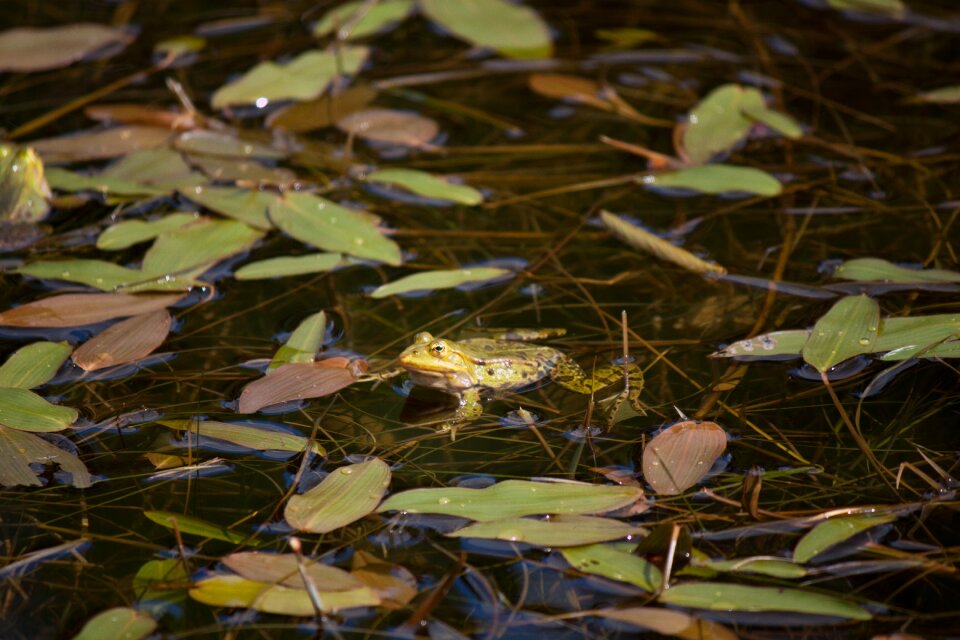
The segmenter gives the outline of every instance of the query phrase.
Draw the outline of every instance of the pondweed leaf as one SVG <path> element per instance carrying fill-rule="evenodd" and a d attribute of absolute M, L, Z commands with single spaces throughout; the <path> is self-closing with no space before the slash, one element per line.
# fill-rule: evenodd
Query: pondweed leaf
<path fill-rule="evenodd" d="M 647 532 L 640 527 L 609 518 L 581 515 L 560 515 L 545 519 L 537 519 L 525 517 L 506 518 L 473 523 L 446 535 L 450 537 L 495 539 L 547 547 L 565 547 L 586 545 L 643 535 Z"/>
<path fill-rule="evenodd" d="M 725 627 L 715 622 L 699 619 L 684 612 L 664 608 L 646 607 L 626 607 L 624 608 L 609 608 L 592 610 L 590 614 L 603 618 L 629 624 L 664 635 L 676 637 L 685 640 L 738 640 L 739 636 Z"/>
<path fill-rule="evenodd" d="M 234 575 L 214 574 L 195 583 L 189 594 L 192 599 L 215 607 L 238 608 L 250 608 L 261 612 L 302 617 L 315 615 L 313 602 L 306 589 L 293 588 L 250 580 Z M 346 591 L 324 591 L 322 585 L 318 585 L 319 600 L 323 613 L 332 613 L 351 608 L 377 606 L 380 602 L 380 597 L 371 589 L 366 586 Z"/>
<path fill-rule="evenodd" d="M 266 125 L 297 133 L 307 132 L 331 126 L 352 113 L 365 109 L 379 94 L 376 90 L 365 84 L 357 84 L 337 93 L 324 95 L 314 100 L 295 103 L 270 113 L 265 120 Z"/>
<path fill-rule="evenodd" d="M 799 356 L 810 335 L 810 330 L 786 330 L 764 334 L 736 342 L 712 354 L 711 357 L 767 358 L 782 356 Z"/>
<path fill-rule="evenodd" d="M 291 496 L 284 510 L 284 518 L 295 529 L 312 533 L 326 533 L 350 524 L 373 512 L 380 502 L 390 483 L 391 475 L 389 466 L 377 457 L 364 462 L 333 469 L 320 484 L 303 494 Z"/>
<path fill-rule="evenodd" d="M 390 608 L 401 608 L 410 602 L 418 593 L 418 585 L 416 577 L 405 567 L 384 561 L 371 553 L 361 550 L 356 550 L 352 558 L 351 574 L 376 592 L 383 600 L 383 606 Z"/>
<path fill-rule="evenodd" d="M 25 72 L 34 72 L 64 67 L 109 47 L 115 54 L 120 45 L 126 46 L 134 40 L 133 36 L 126 30 L 96 23 L 77 23 L 43 28 L 22 27 L 0 32 L 0 71 Z"/>
<path fill-rule="evenodd" d="M 57 372 L 72 350 L 71 346 L 65 342 L 37 342 L 22 347 L 9 356 L 0 368 L 0 387 L 9 387 L 27 389 L 38 387 L 48 382 Z"/>
<path fill-rule="evenodd" d="M 236 187 L 222 187 L 207 185 L 203 185 L 180 191 L 181 195 L 206 208 L 225 216 L 262 230 L 267 230 L 273 227 L 267 215 L 268 209 L 272 203 L 281 199 L 277 194 L 266 191 Z"/>
<path fill-rule="evenodd" d="M 437 135 L 440 129 L 434 120 L 410 112 L 387 109 L 372 109 L 353 112 L 337 121 L 337 127 L 347 133 L 363 139 L 380 143 L 407 146 L 416 148 L 432 146 L 429 144 Z"/>
<path fill-rule="evenodd" d="M 165 146 L 157 148 L 136 151 L 119 159 L 98 174 L 98 178 L 106 180 L 111 180 L 140 185 L 157 193 L 170 193 L 179 188 L 184 189 L 207 181 L 204 175 L 193 170 L 180 153 Z"/>
<path fill-rule="evenodd" d="M 834 278 L 859 281 L 874 281 L 898 283 L 929 283 L 960 282 L 960 272 L 940 269 L 915 269 L 899 266 L 885 260 L 876 258 L 859 258 L 846 261 L 839 265 L 832 274 Z"/>
<path fill-rule="evenodd" d="M 100 103 L 89 106 L 84 109 L 84 115 L 93 120 L 110 124 L 139 124 L 162 127 L 174 130 L 184 130 L 194 128 L 196 124 L 194 116 L 176 108 L 169 108 L 152 106 L 130 102 L 131 103 Z"/>
<path fill-rule="evenodd" d="M 206 130 L 194 130 L 183 133 L 174 140 L 174 147 L 183 152 L 228 157 L 238 159 L 247 159 L 256 158 L 276 160 L 286 158 L 289 154 L 285 151 L 263 143 L 242 139 L 233 134 Z"/>
<path fill-rule="evenodd" d="M 453 288 L 468 284 L 473 284 L 488 281 L 498 281 L 514 274 L 509 269 L 487 267 L 477 267 L 468 269 L 438 270 L 419 273 L 406 276 L 392 282 L 382 285 L 369 294 L 374 298 L 381 298 L 408 293 L 430 291 Z"/>
<path fill-rule="evenodd" d="M 181 275 L 185 277 L 197 276 L 219 261 L 247 250 L 263 237 L 264 232 L 234 220 L 218 220 L 207 218 L 200 218 L 194 223 L 163 232 L 159 235 L 144 256 L 141 270 L 146 274 L 154 276 Z"/>
<path fill-rule="evenodd" d="M 313 50 L 301 54 L 285 64 L 268 61 L 260 63 L 248 71 L 240 78 L 220 88 L 214 93 L 211 101 L 214 109 L 221 109 L 234 105 L 255 104 L 261 108 L 272 102 L 287 100 L 309 100 L 317 97 L 324 92 L 335 77 L 340 74 L 351 75 L 356 74 L 368 56 L 368 48 L 348 46 L 327 51 Z"/>
<path fill-rule="evenodd" d="M 69 192 L 73 193 L 86 192 L 94 192 L 98 194 L 107 194 L 114 197 L 158 196 L 167 192 L 162 188 L 113 177 L 106 177 L 101 174 L 83 174 L 56 167 L 46 170 L 47 180 L 51 188 L 59 192 Z"/>
<path fill-rule="evenodd" d="M 288 192 L 283 197 L 272 202 L 269 209 L 271 218 L 277 227 L 296 239 L 325 250 L 380 261 L 395 266 L 400 264 L 402 259 L 399 246 L 384 235 L 369 213 L 346 208 L 313 194 Z"/>
<path fill-rule="evenodd" d="M 291 334 L 284 345 L 280 347 L 268 365 L 268 372 L 286 364 L 301 362 L 313 362 L 316 358 L 316 354 L 322 346 L 326 332 L 327 319 L 324 310 L 305 318 Z"/>
<path fill-rule="evenodd" d="M 878 513 L 874 514 L 858 514 L 831 518 L 820 523 L 802 537 L 795 547 L 793 554 L 793 561 L 797 563 L 806 563 L 820 553 L 829 548 L 873 527 L 891 522 L 897 519 L 897 513 Z"/>
<path fill-rule="evenodd" d="M 62 471 L 71 474 L 70 484 L 79 488 L 90 487 L 93 479 L 82 461 L 71 453 L 56 446 L 32 433 L 0 425 L 0 484 L 7 486 L 23 485 L 28 486 L 42 486 L 43 482 L 37 477 L 37 473 L 30 465 L 44 465 L 52 463 L 59 465 Z"/>
<path fill-rule="evenodd" d="M 778 195 L 783 191 L 780 182 L 768 173 L 755 168 L 716 164 L 711 164 L 672 171 L 647 175 L 638 181 L 647 186 L 685 189 L 706 194 L 744 193 L 770 197 Z"/>
<path fill-rule="evenodd" d="M 452 183 L 442 177 L 418 170 L 395 168 L 389 168 L 374 171 L 366 175 L 367 181 L 399 186 L 415 194 L 429 198 L 449 201 L 466 205 L 475 205 L 483 202 L 483 195 L 475 189 L 466 185 Z"/>
<path fill-rule="evenodd" d="M 675 264 L 695 273 L 704 274 L 725 274 L 726 270 L 723 266 L 706 261 L 683 249 L 608 211 L 601 211 L 601 219 L 612 234 L 625 243 L 638 250 L 651 253 L 661 259 Z"/>
<path fill-rule="evenodd" d="M 47 164 L 55 163 L 76 162 L 117 158 L 142 149 L 149 149 L 165 145 L 172 134 L 170 130 L 165 128 L 137 125 L 128 125 L 71 134 L 58 137 L 34 140 L 29 143 Z"/>
<path fill-rule="evenodd" d="M 157 622 L 147 614 L 128 607 L 117 607 L 101 612 L 86 622 L 80 632 L 72 640 L 140 640 L 151 634 L 157 626 Z"/>
<path fill-rule="evenodd" d="M 409 15 L 413 7 L 413 0 L 382 0 L 372 5 L 364 0 L 356 0 L 343 4 L 326 12 L 321 19 L 313 27 L 312 32 L 315 37 L 324 37 L 334 32 L 337 39 L 346 40 L 359 39 L 393 27 Z"/>
<path fill-rule="evenodd" d="M 248 536 L 244 533 L 236 532 L 193 516 L 164 511 L 146 510 L 143 514 L 150 520 L 167 528 L 176 530 L 182 533 L 233 543 L 239 543 L 247 540 Z M 248 541 L 248 543 L 255 543 L 255 541 Z"/>
<path fill-rule="evenodd" d="M 548 28 L 536 11 L 529 7 L 510 3 L 505 0 L 462 0 L 455 2 L 444 0 L 419 0 L 419 8 L 427 17 L 452 34 L 472 45 L 492 49 L 507 57 L 521 59 L 551 58 L 553 52 L 553 45 Z"/>
<path fill-rule="evenodd" d="M 27 389 L 10 387 L 0 387 L 0 424 L 15 429 L 34 432 L 48 432 L 61 431 L 75 422 L 78 416 L 77 410 L 52 404 L 39 395 Z"/>
<path fill-rule="evenodd" d="M 86 371 L 94 371 L 104 368 L 134 362 L 141 359 L 154 352 L 165 340 L 171 328 L 172 318 L 166 308 L 129 318 L 113 325 L 84 343 L 74 351 L 72 358 L 75 364 Z"/>
<path fill-rule="evenodd" d="M 297 555 L 293 554 L 284 554 L 265 552 L 240 552 L 224 556 L 220 562 L 245 579 L 266 583 L 277 584 L 292 588 L 305 589 L 304 581 L 299 571 Z M 364 583 L 343 569 L 307 558 L 303 558 L 303 565 L 308 578 L 324 591 L 347 591 L 363 587 Z"/>
<path fill-rule="evenodd" d="M 103 250 L 118 250 L 128 248 L 136 244 L 154 239 L 162 233 L 174 230 L 198 221 L 199 217 L 196 213 L 174 213 L 152 220 L 125 220 L 112 225 L 106 229 L 97 238 L 97 248 Z"/>
<path fill-rule="evenodd" d="M 265 376 L 246 385 L 240 395 L 237 411 L 242 414 L 253 413 L 264 407 L 284 402 L 320 397 L 332 394 L 352 384 L 356 379 L 354 371 L 340 362 L 326 364 L 322 360 L 318 362 L 306 362 L 286 364 L 275 369 Z"/>
<path fill-rule="evenodd" d="M 241 159 L 222 156 L 198 154 L 188 154 L 187 159 L 191 165 L 198 169 L 208 178 L 212 181 L 220 182 L 241 183 L 247 185 L 275 185 L 284 187 L 296 184 L 296 174 L 291 170 L 283 167 L 269 166 L 254 159 Z"/>
<path fill-rule="evenodd" d="M 280 257 L 247 263 L 236 271 L 234 275 L 237 280 L 253 280 L 302 275 L 336 270 L 339 266 L 344 266 L 350 263 L 341 253 L 316 253 L 307 255 L 288 257 Z"/>
<path fill-rule="evenodd" d="M 88 325 L 120 317 L 127 317 L 162 309 L 174 304 L 183 298 L 183 294 L 169 295 L 138 295 L 114 293 L 100 294 L 63 294 L 25 304 L 0 313 L 0 326 L 35 327 L 61 328 Z"/>
<path fill-rule="evenodd" d="M 870 620 L 870 612 L 839 598 L 812 591 L 780 587 L 763 587 L 711 582 L 701 582 L 675 585 L 661 593 L 658 600 L 664 604 L 705 610 L 750 612 L 773 611 L 811 614 L 858 620 Z"/>
<path fill-rule="evenodd" d="M 140 270 L 124 267 L 107 261 L 91 259 L 34 262 L 17 268 L 15 272 L 23 275 L 46 280 L 59 280 L 80 283 L 104 291 L 126 290 L 131 291 L 187 291 L 196 283 L 192 277 L 165 277 L 161 274 L 151 275 Z"/>
<path fill-rule="evenodd" d="M 590 545 L 565 548 L 560 552 L 569 564 L 582 572 L 601 576 L 610 579 L 628 583 L 650 592 L 658 592 L 662 587 L 663 577 L 659 568 L 644 558 L 632 554 L 629 549 L 623 549 L 614 544 L 594 544 Z"/>
<path fill-rule="evenodd" d="M 160 420 L 156 423 L 175 430 L 189 433 L 193 435 L 217 439 L 258 451 L 284 451 L 296 453 L 306 450 L 310 442 L 308 438 L 295 433 L 258 427 L 254 425 L 237 423 L 229 423 L 207 420 Z M 309 450 L 319 455 L 324 455 L 326 450 L 315 440 Z"/>
<path fill-rule="evenodd" d="M 643 450 L 642 463 L 644 477 L 657 494 L 678 495 L 695 485 L 709 472 L 726 447 L 727 436 L 722 427 L 712 422 L 701 422 L 689 420 L 671 425 L 649 440 Z"/>
<path fill-rule="evenodd" d="M 862 295 L 845 297 L 836 302 L 827 313 L 817 321 L 802 351 L 803 359 L 818 371 L 824 373 L 834 366 L 854 356 L 873 352 L 880 323 L 878 303 L 871 298 Z"/>
<path fill-rule="evenodd" d="M 754 556 L 729 560 L 693 561 L 693 566 L 705 568 L 712 571 L 721 572 L 754 574 L 786 579 L 794 579 L 804 577 L 807 573 L 805 568 L 793 562 L 782 558 L 761 556 Z"/>
<path fill-rule="evenodd" d="M 426 513 L 458 516 L 480 521 L 487 521 L 510 517 L 545 514 L 593 514 L 606 512 L 630 505 L 643 497 L 643 491 L 637 487 L 558 482 L 535 482 L 519 480 L 506 480 L 482 489 L 462 488 L 433 488 L 413 489 L 390 496 L 379 508 L 379 512 L 395 510 L 413 513 Z"/>
<path fill-rule="evenodd" d="M 49 211 L 48 201 L 52 196 L 49 186 L 45 177 L 43 162 L 32 148 L 18 148 L 5 144 L 0 144 L 0 222 L 19 223 L 35 223 L 44 219 Z"/>

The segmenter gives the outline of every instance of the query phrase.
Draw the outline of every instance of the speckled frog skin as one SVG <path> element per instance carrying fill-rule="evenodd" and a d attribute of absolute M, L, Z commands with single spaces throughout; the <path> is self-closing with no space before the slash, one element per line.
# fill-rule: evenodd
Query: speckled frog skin
<path fill-rule="evenodd" d="M 566 355 L 554 348 L 513 340 L 474 338 L 459 341 L 437 338 L 425 331 L 416 335 L 413 343 L 400 354 L 399 363 L 408 373 L 414 384 L 440 390 L 458 396 L 461 404 L 454 421 L 460 422 L 477 417 L 483 412 L 480 400 L 482 392 L 500 392 L 527 387 L 547 377 L 568 389 L 581 393 L 591 393 L 623 379 L 624 367 L 610 365 L 597 370 L 589 377 L 579 365 Z M 632 363 L 627 369 L 631 374 L 640 372 Z"/>

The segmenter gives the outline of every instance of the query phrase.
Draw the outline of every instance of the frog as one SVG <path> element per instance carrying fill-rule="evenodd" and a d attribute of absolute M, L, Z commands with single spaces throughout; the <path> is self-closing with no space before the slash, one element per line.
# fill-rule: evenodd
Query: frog
<path fill-rule="evenodd" d="M 428 332 L 417 333 L 412 343 L 398 356 L 399 364 L 407 373 L 413 384 L 438 390 L 458 397 L 459 405 L 452 418 L 441 426 L 441 431 L 449 431 L 453 440 L 460 424 L 478 418 L 482 413 L 482 398 L 487 395 L 520 390 L 534 385 L 548 378 L 569 390 L 584 394 L 592 394 L 618 381 L 626 380 L 625 389 L 613 399 L 618 408 L 626 398 L 639 414 L 644 413 L 639 397 L 642 386 L 642 372 L 636 364 L 612 364 L 598 368 L 589 375 L 569 356 L 555 348 L 526 341 L 532 336 L 536 337 L 539 333 L 526 331 L 489 338 L 469 338 L 457 341 L 434 336 Z"/>

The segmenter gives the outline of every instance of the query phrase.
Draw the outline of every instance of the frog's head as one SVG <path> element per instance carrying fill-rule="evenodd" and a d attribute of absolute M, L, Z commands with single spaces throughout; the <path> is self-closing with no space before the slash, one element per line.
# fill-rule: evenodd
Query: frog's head
<path fill-rule="evenodd" d="M 439 389 L 454 393 L 476 386 L 478 382 L 467 361 L 456 342 L 436 338 L 425 331 L 416 335 L 413 343 L 402 352 L 398 359 L 401 366 L 406 369 L 415 384 Z"/>

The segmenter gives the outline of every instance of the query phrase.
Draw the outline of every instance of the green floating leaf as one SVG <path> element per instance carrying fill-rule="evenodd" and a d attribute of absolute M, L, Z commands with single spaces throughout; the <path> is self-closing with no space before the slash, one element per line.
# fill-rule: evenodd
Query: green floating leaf
<path fill-rule="evenodd" d="M 670 172 L 653 174 L 644 177 L 640 182 L 645 185 L 658 187 L 687 189 L 707 194 L 744 193 L 772 197 L 780 194 L 782 190 L 780 182 L 768 173 L 754 168 L 717 164 L 711 164 L 682 169 Z"/>
<path fill-rule="evenodd" d="M 400 186 L 413 193 L 424 197 L 450 201 L 466 205 L 476 205 L 483 201 L 483 194 L 469 186 L 453 183 L 442 178 L 426 172 L 416 170 L 393 168 L 379 170 L 372 172 L 365 177 L 369 181 Z"/>
<path fill-rule="evenodd" d="M 180 191 L 181 195 L 212 211 L 247 224 L 258 229 L 267 230 L 274 228 L 267 215 L 270 204 L 280 199 L 277 194 L 266 191 L 236 187 L 220 187 L 204 185 Z"/>
<path fill-rule="evenodd" d="M 40 386 L 48 382 L 57 372 L 72 350 L 71 346 L 64 342 L 37 342 L 20 348 L 9 357 L 0 368 L 0 387 L 10 387 L 28 389 Z"/>
<path fill-rule="evenodd" d="M 632 536 L 646 534 L 643 528 L 609 518 L 579 515 L 558 515 L 545 520 L 524 517 L 508 518 L 474 523 L 446 535 L 450 537 L 495 539 L 547 547 L 561 547 L 585 545 L 622 539 Z"/>
<path fill-rule="evenodd" d="M 788 355 L 793 356 L 799 356 L 810 335 L 810 330 L 788 330 L 768 333 L 733 343 L 721 350 L 711 354 L 711 357 L 754 357 L 765 358 Z"/>
<path fill-rule="evenodd" d="M 269 166 L 251 158 L 244 158 L 240 159 L 222 156 L 191 154 L 188 159 L 192 166 L 196 167 L 212 180 L 222 182 L 287 186 L 296 182 L 296 174 L 291 170 L 283 167 Z"/>
<path fill-rule="evenodd" d="M 270 61 L 259 63 L 240 78 L 218 89 L 212 97 L 212 108 L 220 109 L 233 105 L 256 104 L 261 107 L 270 102 L 286 100 L 308 100 L 318 97 L 338 74 L 352 75 L 356 73 L 367 58 L 368 51 L 367 47 L 352 47 L 348 46 L 329 51 L 312 50 L 302 54 L 285 64 L 280 64 Z"/>
<path fill-rule="evenodd" d="M 284 516 L 288 523 L 297 530 L 315 533 L 325 533 L 347 525 L 373 512 L 381 500 L 390 482 L 391 473 L 388 465 L 378 458 L 373 458 L 363 463 L 349 465 L 333 470 L 320 484 L 303 494 L 292 496 L 285 507 Z"/>
<path fill-rule="evenodd" d="M 182 294 L 170 295 L 140 296 L 116 293 L 103 293 L 101 294 L 66 294 L 46 298 L 19 306 L 0 313 L 0 326 L 38 327 L 57 328 L 81 326 L 121 317 L 128 317 L 168 307 L 182 299 Z"/>
<path fill-rule="evenodd" d="M 154 276 L 181 275 L 186 278 L 198 276 L 219 261 L 247 250 L 265 235 L 262 231 L 252 228 L 241 222 L 230 220 L 215 220 L 207 218 L 200 218 L 195 223 L 161 233 L 144 256 L 142 264 L 142 272 Z"/>
<path fill-rule="evenodd" d="M 34 223 L 43 220 L 49 211 L 48 200 L 52 195 L 45 176 L 43 162 L 32 148 L 17 148 L 7 144 L 0 144 L 0 221 L 15 223 Z"/>
<path fill-rule="evenodd" d="M 46 164 L 100 160 L 121 157 L 142 149 L 155 148 L 166 144 L 171 135 L 171 130 L 165 127 L 132 125 L 125 125 L 42 139 L 31 141 L 31 145 L 42 157 Z M 52 180 L 51 170 L 47 170 L 48 181 Z"/>
<path fill-rule="evenodd" d="M 136 151 L 119 159 L 100 173 L 98 178 L 142 185 L 163 193 L 169 193 L 178 188 L 187 188 L 206 181 L 205 176 L 194 171 L 186 162 L 180 153 L 167 147 L 161 147 Z"/>
<path fill-rule="evenodd" d="M 846 297 L 837 301 L 826 314 L 817 321 L 802 351 L 803 359 L 818 371 L 824 373 L 834 366 L 854 356 L 873 352 L 880 322 L 878 302 L 864 295 Z"/>
<path fill-rule="evenodd" d="M 212 606 L 232 608 L 242 607 L 254 609 L 261 612 L 302 617 L 316 615 L 312 601 L 306 590 L 293 588 L 250 580 L 234 575 L 216 575 L 198 581 L 189 593 L 190 597 L 198 601 Z M 365 586 L 347 591 L 319 591 L 319 603 L 324 613 L 332 613 L 351 608 L 377 606 L 382 602 L 377 592 Z"/>
<path fill-rule="evenodd" d="M 960 272 L 938 269 L 913 269 L 896 265 L 885 260 L 874 258 L 860 258 L 843 262 L 833 273 L 834 278 L 859 281 L 876 281 L 896 283 L 945 283 L 960 282 Z"/>
<path fill-rule="evenodd" d="M 630 624 L 662 634 L 676 637 L 686 640 L 738 640 L 738 635 L 718 623 L 693 617 L 684 612 L 662 608 L 648 607 L 626 607 L 591 610 L 591 615 Z"/>
<path fill-rule="evenodd" d="M 199 518 L 171 512 L 163 511 L 148 510 L 143 513 L 150 520 L 167 528 L 176 530 L 183 533 L 199 536 L 205 538 L 214 539 L 232 543 L 251 542 L 246 534 L 233 531 Z"/>
<path fill-rule="evenodd" d="M 194 213 L 175 213 L 153 220 L 148 221 L 138 220 L 126 220 L 110 226 L 99 235 L 96 246 L 102 250 L 118 250 L 128 248 L 136 244 L 154 239 L 161 234 L 196 222 L 200 218 Z"/>
<path fill-rule="evenodd" d="M 831 616 L 847 619 L 868 620 L 872 617 L 868 611 L 839 598 L 815 592 L 781 587 L 761 587 L 709 582 L 674 585 L 659 596 L 660 602 L 677 606 L 720 611 L 742 611 L 749 612 L 776 611 Z"/>
<path fill-rule="evenodd" d="M 601 214 L 601 220 L 613 235 L 625 243 L 636 249 L 650 253 L 661 259 L 675 264 L 691 272 L 702 274 L 726 274 L 727 270 L 721 265 L 704 260 L 613 213 L 603 210 Z"/>
<path fill-rule="evenodd" d="M 114 196 L 150 196 L 164 194 L 164 190 L 159 188 L 116 178 L 110 178 L 97 175 L 86 175 L 60 168 L 54 167 L 47 170 L 46 175 L 50 187 L 58 191 L 75 192 L 93 191 L 99 193 L 108 193 Z"/>
<path fill-rule="evenodd" d="M 694 566 L 710 569 L 718 572 L 741 573 L 762 575 L 785 579 L 794 579 L 806 576 L 806 569 L 793 562 L 779 558 L 757 556 L 731 560 L 696 562 Z"/>
<path fill-rule="evenodd" d="M 116 607 L 102 612 L 87 621 L 79 633 L 72 640 L 139 640 L 151 634 L 157 626 L 156 621 L 148 615 L 131 608 L 123 607 Z"/>
<path fill-rule="evenodd" d="M 843 11 L 853 11 L 865 13 L 874 13 L 887 15 L 896 18 L 902 17 L 906 9 L 906 5 L 900 0 L 827 0 L 827 4 L 832 8 Z"/>
<path fill-rule="evenodd" d="M 292 333 L 284 345 L 280 347 L 268 365 L 268 371 L 272 370 L 283 365 L 298 362 L 313 362 L 316 358 L 316 354 L 322 345 L 326 332 L 327 319 L 324 311 L 320 311 L 303 320 Z"/>
<path fill-rule="evenodd" d="M 35 464 L 44 465 L 52 463 L 58 464 L 62 471 L 71 474 L 70 485 L 83 489 L 92 485 L 92 478 L 84 464 L 74 455 L 33 434 L 0 425 L 0 484 L 7 486 L 25 485 L 30 486 L 42 486 L 42 482 L 30 465 Z"/>
<path fill-rule="evenodd" d="M 334 270 L 349 263 L 341 253 L 317 253 L 302 256 L 273 258 L 249 263 L 238 269 L 234 275 L 237 280 L 252 280 L 285 277 L 330 271 Z"/>
<path fill-rule="evenodd" d="M 960 85 L 952 85 L 917 94 L 913 99 L 912 102 L 943 104 L 955 104 L 960 103 Z"/>
<path fill-rule="evenodd" d="M 413 7 L 413 0 L 382 0 L 371 6 L 364 0 L 356 0 L 339 6 L 327 12 L 314 26 L 312 31 L 315 37 L 323 37 L 337 30 L 339 38 L 348 40 L 362 38 L 393 27 L 409 15 Z"/>
<path fill-rule="evenodd" d="M 270 215 L 277 227 L 296 239 L 328 251 L 338 252 L 362 258 L 377 260 L 392 265 L 399 265 L 402 260 L 399 245 L 384 236 L 371 215 L 365 212 L 346 208 L 323 198 L 307 193 L 288 192 L 280 199 L 273 201 L 270 205 Z"/>
<path fill-rule="evenodd" d="M 458 516 L 480 521 L 491 521 L 503 518 L 545 514 L 594 514 L 615 510 L 632 504 L 643 497 L 643 491 L 637 487 L 558 482 L 554 483 L 516 480 L 506 480 L 482 489 L 462 488 L 429 488 L 408 490 L 391 496 L 378 508 L 379 513 L 394 510 L 412 513 L 428 513 Z"/>
<path fill-rule="evenodd" d="M 426 16 L 457 37 L 475 46 L 490 48 L 507 57 L 521 59 L 550 58 L 553 53 L 553 46 L 548 28 L 537 12 L 527 6 L 512 4 L 504 0 L 460 0 L 454 3 L 447 0 L 419 0 L 419 7 Z"/>
<path fill-rule="evenodd" d="M 894 521 L 898 517 L 894 512 L 883 514 L 861 514 L 831 518 L 817 525 L 801 538 L 794 550 L 793 559 L 796 563 L 805 563 L 823 551 L 860 533 L 876 526 Z"/>
<path fill-rule="evenodd" d="M 404 277 L 389 283 L 382 285 L 370 293 L 371 298 L 381 298 L 405 293 L 429 291 L 459 287 L 465 284 L 470 284 L 503 278 L 514 273 L 507 269 L 478 267 L 469 269 L 439 270 L 419 273 Z"/>
<path fill-rule="evenodd" d="M 896 318 L 886 318 L 881 322 L 880 331 L 873 348 L 878 352 L 887 352 L 881 359 L 886 360 L 901 360 L 916 356 L 929 357 L 944 357 L 943 355 L 935 356 L 934 353 L 945 348 L 950 349 L 950 339 L 960 337 L 960 314 L 935 314 L 937 315 Z"/>
<path fill-rule="evenodd" d="M 187 432 L 195 436 L 197 435 L 221 440 L 252 449 L 263 451 L 267 450 L 286 451 L 297 453 L 305 450 L 310 443 L 308 438 L 295 434 L 261 428 L 252 425 L 228 423 L 206 420 L 160 420 L 156 423 L 175 430 Z M 309 450 L 319 455 L 325 455 L 325 450 L 315 440 Z"/>
<path fill-rule="evenodd" d="M 622 550 L 613 544 L 596 544 L 587 546 L 566 548 L 561 551 L 565 559 L 575 568 L 585 573 L 597 575 L 614 580 L 628 583 L 650 592 L 656 592 L 661 589 L 663 580 L 661 571 L 653 564 L 641 557 L 634 555 L 627 550 Z"/>
<path fill-rule="evenodd" d="M 241 139 L 234 134 L 200 129 L 184 132 L 174 142 L 174 146 L 181 151 L 198 154 L 204 154 L 242 159 L 257 158 L 277 160 L 288 157 L 289 153 L 275 148 L 267 144 Z"/>
<path fill-rule="evenodd" d="M 27 389 L 19 388 L 0 387 L 0 424 L 15 429 L 34 432 L 48 432 L 61 431 L 75 422 L 78 416 L 77 410 L 52 404 L 37 394 Z"/>
<path fill-rule="evenodd" d="M 90 260 L 79 259 L 73 260 L 35 262 L 16 268 L 16 273 L 41 279 L 60 280 L 79 283 L 107 292 L 122 289 L 138 291 L 188 291 L 194 283 L 193 278 L 175 277 L 165 278 L 158 275 L 149 275 L 140 270 L 132 269 L 101 260 Z"/>
<path fill-rule="evenodd" d="M 189 577 L 181 558 L 164 558 L 145 562 L 138 570 L 132 581 L 133 594 L 139 607 L 157 617 L 161 616 L 165 611 L 185 601 L 186 597 L 185 587 L 190 584 Z"/>

